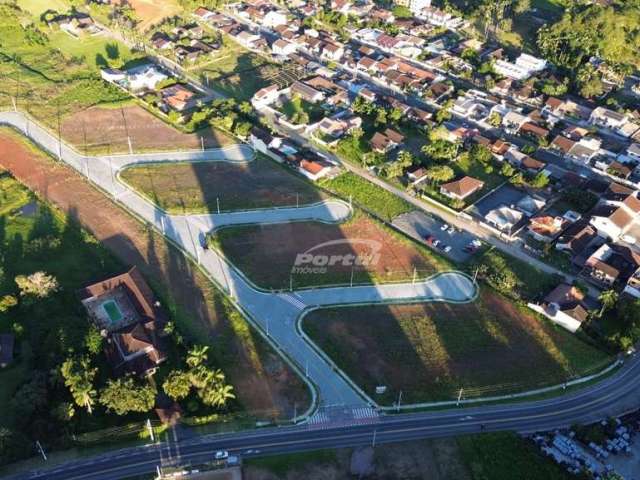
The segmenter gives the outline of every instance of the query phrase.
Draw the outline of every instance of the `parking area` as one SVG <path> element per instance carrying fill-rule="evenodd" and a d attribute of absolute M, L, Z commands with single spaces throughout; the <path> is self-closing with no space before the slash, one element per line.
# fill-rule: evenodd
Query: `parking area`
<path fill-rule="evenodd" d="M 415 211 L 409 213 L 403 214 L 395 218 L 392 223 L 398 228 L 408 235 L 424 244 L 429 244 L 433 248 L 457 263 L 462 263 L 468 261 L 475 252 L 469 248 L 470 244 L 475 241 L 478 246 L 479 239 L 470 233 L 447 226 L 444 230 L 445 223 L 440 220 L 421 211 Z M 429 235 L 433 239 L 428 242 L 425 240 Z M 451 247 L 449 251 L 446 251 L 446 247 Z"/>

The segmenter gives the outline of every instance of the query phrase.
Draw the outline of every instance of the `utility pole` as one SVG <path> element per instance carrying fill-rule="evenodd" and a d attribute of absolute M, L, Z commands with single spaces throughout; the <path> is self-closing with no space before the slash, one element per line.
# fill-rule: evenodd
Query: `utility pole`
<path fill-rule="evenodd" d="M 399 412 L 401 404 L 402 398 L 402 389 L 399 393 L 399 394 L 396 407 L 397 408 L 397 412 Z"/>
<path fill-rule="evenodd" d="M 353 286 L 354 269 L 354 268 L 353 264 L 351 267 L 350 285 L 352 288 Z"/>
<path fill-rule="evenodd" d="M 219 197 L 216 197 L 217 209 L 217 213 L 220 214 L 220 204 Z"/>
<path fill-rule="evenodd" d="M 459 406 L 462 396 L 463 392 L 463 388 L 460 388 L 456 404 L 456 406 Z"/>
<path fill-rule="evenodd" d="M 147 418 L 146 424 L 148 429 L 151 440 L 155 443 L 155 438 L 154 433 L 150 420 Z"/>
<path fill-rule="evenodd" d="M 475 273 L 474 271 L 473 281 L 475 284 L 477 280 L 477 276 L 478 274 L 479 268 L 476 268 Z"/>
<path fill-rule="evenodd" d="M 372 448 L 375 448 L 376 443 L 376 439 L 377 429 L 374 429 L 373 433 L 372 444 Z"/>
<path fill-rule="evenodd" d="M 290 275 L 290 292 L 294 291 L 293 290 L 293 277 L 291 273 Z"/>
<path fill-rule="evenodd" d="M 61 132 L 60 111 L 60 106 L 59 101 L 60 100 L 56 101 L 57 119 L 58 141 L 58 158 L 61 162 L 62 147 L 61 142 Z"/>
<path fill-rule="evenodd" d="M 299 208 L 299 195 L 300 194 L 296 193 L 296 208 Z"/>
<path fill-rule="evenodd" d="M 39 452 L 45 461 L 47 461 L 48 460 L 44 450 L 39 441 L 38 439 L 35 443 L 36 446 Z"/>
<path fill-rule="evenodd" d="M 127 135 L 127 139 L 128 143 L 129 151 L 130 154 L 133 154 L 133 150 L 132 145 L 131 138 L 129 134 L 128 128 L 126 120 L 126 117 L 124 113 L 123 107 L 120 107 L 122 117 L 126 135 Z"/>
<path fill-rule="evenodd" d="M 205 148 L 204 147 L 204 138 L 202 137 L 200 137 L 201 143 L 201 149 L 204 153 Z"/>
<path fill-rule="evenodd" d="M 416 279 L 417 275 L 417 272 L 416 267 L 414 267 L 413 272 L 412 284 L 415 284 Z"/>
<path fill-rule="evenodd" d="M 113 194 L 115 198 L 116 191 L 114 174 L 111 155 L 110 150 L 110 143 L 108 143 L 107 146 L 107 150 L 110 174 Z M 164 230 L 163 228 L 163 232 L 164 234 Z M 161 219 L 163 218 L 162 216 Z"/>

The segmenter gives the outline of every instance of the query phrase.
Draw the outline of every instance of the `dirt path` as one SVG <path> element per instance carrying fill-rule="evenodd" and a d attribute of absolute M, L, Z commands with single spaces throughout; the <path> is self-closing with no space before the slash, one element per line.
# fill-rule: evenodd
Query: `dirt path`
<path fill-rule="evenodd" d="M 168 302 L 173 299 L 177 320 L 190 329 L 190 333 L 200 342 L 208 340 L 216 357 L 234 385 L 240 402 L 249 411 L 268 415 L 276 412 L 290 414 L 296 402 L 299 412 L 308 402 L 308 393 L 303 383 L 245 322 L 238 314 L 228 315 L 222 298 L 211 282 L 176 249 L 108 199 L 104 194 L 94 188 L 70 168 L 56 162 L 22 141 L 16 134 L 7 130 L 0 130 L 0 165 L 10 171 L 16 178 L 43 198 L 59 207 L 63 212 L 75 218 L 125 264 L 138 266 L 150 282 Z"/>

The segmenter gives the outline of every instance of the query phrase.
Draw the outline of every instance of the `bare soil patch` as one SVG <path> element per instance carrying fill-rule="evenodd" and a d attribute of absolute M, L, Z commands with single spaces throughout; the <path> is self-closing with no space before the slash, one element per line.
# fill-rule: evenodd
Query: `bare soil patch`
<path fill-rule="evenodd" d="M 242 406 L 252 413 L 277 417 L 292 414 L 295 401 L 299 412 L 309 401 L 309 391 L 300 379 L 247 324 L 237 311 L 231 309 L 214 285 L 176 249 L 102 194 L 71 169 L 38 152 L 31 146 L 19 140 L 16 134 L 3 129 L 0 133 L 0 166 L 6 168 L 20 181 L 37 194 L 76 219 L 124 263 L 138 266 L 152 286 L 157 290 L 180 324 L 198 342 L 208 342 L 212 347 L 211 351 L 232 382 Z"/>
<path fill-rule="evenodd" d="M 166 18 L 180 14 L 183 10 L 176 0 L 128 0 L 128 2 L 135 11 L 137 16 L 142 20 L 138 27 L 141 31 L 145 31 L 152 26 L 157 24 Z"/>
<path fill-rule="evenodd" d="M 216 212 L 219 205 L 221 211 L 303 205 L 317 202 L 327 197 L 323 192 L 274 161 L 259 156 L 254 161 L 244 164 L 232 164 L 227 162 L 172 164 L 164 163 L 131 167 L 121 172 L 121 179 L 163 208 L 171 213 L 196 212 Z"/>
<path fill-rule="evenodd" d="M 335 308 L 314 311 L 305 318 L 303 327 L 313 340 L 359 385 L 381 403 L 392 404 L 402 390 L 403 403 L 409 403 L 455 399 L 461 387 L 465 398 L 514 392 L 563 382 L 572 377 L 600 367 L 607 361 L 606 355 L 567 332 L 520 309 L 503 297 L 488 289 L 484 288 L 478 301 L 463 305 L 436 303 L 406 305 Z M 387 385 L 387 393 L 377 396 L 374 392 L 377 385 Z"/>
<path fill-rule="evenodd" d="M 441 269 L 439 261 L 410 241 L 362 213 L 357 213 L 352 220 L 340 225 L 334 225 L 317 222 L 306 222 L 236 227 L 219 230 L 214 239 L 219 249 L 255 283 L 264 288 L 289 288 L 291 276 L 294 288 L 303 286 L 337 284 L 349 284 L 353 273 L 353 283 L 366 283 L 412 279 L 415 270 L 419 276 L 428 276 Z M 304 264 L 301 270 L 292 271 L 298 255 L 327 242 L 333 243 L 313 250 L 313 255 L 332 256 L 356 255 L 370 264 L 350 266 L 339 263 L 326 267 L 326 271 L 306 271 L 314 265 Z"/>
<path fill-rule="evenodd" d="M 81 152 L 90 154 L 103 153 L 129 153 L 128 135 L 130 137 L 133 151 L 201 149 L 204 142 L 204 148 L 215 148 L 236 142 L 232 138 L 221 132 L 212 128 L 207 128 L 192 134 L 184 133 L 167 124 L 135 103 L 121 108 L 96 106 L 66 116 L 61 123 L 61 136 Z"/>

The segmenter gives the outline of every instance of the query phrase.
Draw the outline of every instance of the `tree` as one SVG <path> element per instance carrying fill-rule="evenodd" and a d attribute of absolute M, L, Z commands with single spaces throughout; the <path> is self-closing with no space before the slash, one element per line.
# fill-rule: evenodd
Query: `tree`
<path fill-rule="evenodd" d="M 59 286 L 56 278 L 41 271 L 39 271 L 27 276 L 23 275 L 19 275 L 15 277 L 15 281 L 20 291 L 20 296 L 31 296 L 39 298 L 46 298 L 52 293 L 58 290 Z"/>
<path fill-rule="evenodd" d="M 220 382 L 212 383 L 199 390 L 198 394 L 205 405 L 219 408 L 224 407 L 229 400 L 236 398 L 233 392 L 233 388 L 231 385 L 225 384 L 224 381 Z"/>
<path fill-rule="evenodd" d="M 540 172 L 534 176 L 529 183 L 533 188 L 540 188 L 538 189 L 545 188 L 549 183 L 549 179 L 547 175 L 543 172 Z"/>
<path fill-rule="evenodd" d="M 476 161 L 484 165 L 487 165 L 492 163 L 494 157 L 490 150 L 484 145 L 475 145 L 470 149 L 470 154 L 473 161 Z"/>
<path fill-rule="evenodd" d="M 586 98 L 599 97 L 604 93 L 604 85 L 600 76 L 592 65 L 587 65 L 578 70 L 576 81 L 580 89 L 580 95 Z"/>
<path fill-rule="evenodd" d="M 487 122 L 492 126 L 496 128 L 501 126 L 502 122 L 502 118 L 498 112 L 492 112 L 489 116 Z"/>
<path fill-rule="evenodd" d="M 74 417 L 75 413 L 75 408 L 73 404 L 69 402 L 62 402 L 56 406 L 53 410 L 53 415 L 59 420 L 64 423 L 68 422 Z"/>
<path fill-rule="evenodd" d="M 392 11 L 395 18 L 400 19 L 405 19 L 412 18 L 413 14 L 410 9 L 405 6 L 397 5 L 395 5 Z"/>
<path fill-rule="evenodd" d="M 11 308 L 17 305 L 17 298 L 13 295 L 6 295 L 0 298 L 0 313 L 6 312 L 7 311 Z"/>
<path fill-rule="evenodd" d="M 402 110 L 396 107 L 395 107 L 388 112 L 387 117 L 389 121 L 395 124 L 398 124 L 401 119 L 403 115 L 403 114 Z"/>
<path fill-rule="evenodd" d="M 194 368 L 207 362 L 208 360 L 208 354 L 209 346 L 202 346 L 194 345 L 189 351 L 187 355 L 186 362 L 189 367 Z"/>
<path fill-rule="evenodd" d="M 101 351 L 103 342 L 103 338 L 100 332 L 96 326 L 92 324 L 89 328 L 86 334 L 84 343 L 87 350 L 91 355 L 96 355 Z"/>
<path fill-rule="evenodd" d="M 502 175 L 506 177 L 511 177 L 515 172 L 515 171 L 514 167 L 510 164 L 506 162 L 502 165 L 500 172 L 501 174 Z"/>
<path fill-rule="evenodd" d="M 190 374 L 179 370 L 175 370 L 170 373 L 162 384 L 163 391 L 170 397 L 175 400 L 183 399 L 189 395 L 192 385 Z"/>
<path fill-rule="evenodd" d="M 452 161 L 457 155 L 458 149 L 458 145 L 446 140 L 438 139 L 422 147 L 421 150 L 427 157 L 437 161 Z"/>
<path fill-rule="evenodd" d="M 66 386 L 68 387 L 76 404 L 87 409 L 91 413 L 95 400 L 96 392 L 93 387 L 93 381 L 97 372 L 96 368 L 92 367 L 89 358 L 84 357 L 70 357 L 63 363 L 60 370 Z"/>
<path fill-rule="evenodd" d="M 130 412 L 146 412 L 152 409 L 155 403 L 156 391 L 154 387 L 147 383 L 142 385 L 137 383 L 132 376 L 116 379 L 117 380 L 110 379 L 100 395 L 100 403 L 109 410 L 114 412 L 118 415 L 124 415 Z"/>
<path fill-rule="evenodd" d="M 598 298 L 601 303 L 601 308 L 598 315 L 601 318 L 605 312 L 612 309 L 617 303 L 619 298 L 618 293 L 614 290 L 610 289 L 602 292 Z"/>
<path fill-rule="evenodd" d="M 452 168 L 448 166 L 444 165 L 437 165 L 427 169 L 425 174 L 427 179 L 428 179 L 433 183 L 439 183 L 446 182 L 454 178 L 455 174 Z"/>
<path fill-rule="evenodd" d="M 383 125 L 387 123 L 387 112 L 385 108 L 383 107 L 379 107 L 376 113 L 376 117 L 374 123 L 377 125 Z"/>

